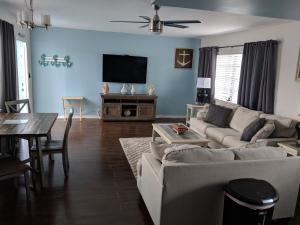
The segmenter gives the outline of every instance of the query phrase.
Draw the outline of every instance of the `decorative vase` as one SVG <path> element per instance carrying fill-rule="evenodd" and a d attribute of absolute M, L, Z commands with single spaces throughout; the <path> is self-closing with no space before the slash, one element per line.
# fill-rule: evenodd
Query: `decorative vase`
<path fill-rule="evenodd" d="M 132 84 L 131 89 L 131 93 L 132 95 L 136 94 L 136 91 L 135 86 L 136 85 Z"/>
<path fill-rule="evenodd" d="M 102 89 L 102 93 L 104 94 L 108 94 L 109 92 L 109 86 L 107 82 L 103 84 Z"/>
<path fill-rule="evenodd" d="M 154 95 L 155 90 L 155 86 L 151 84 L 149 85 L 148 94 L 150 95 Z"/>
<path fill-rule="evenodd" d="M 126 84 L 124 83 L 121 90 L 121 94 L 123 94 L 123 95 L 127 94 L 127 91 Z"/>

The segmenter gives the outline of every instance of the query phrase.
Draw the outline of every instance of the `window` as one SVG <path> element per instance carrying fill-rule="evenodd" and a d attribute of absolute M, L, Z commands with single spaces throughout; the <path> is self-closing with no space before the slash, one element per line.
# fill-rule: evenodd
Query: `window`
<path fill-rule="evenodd" d="M 234 103 L 237 103 L 238 92 L 239 86 L 240 74 L 242 58 L 242 54 L 221 54 L 217 55 L 216 69 L 215 92 L 215 98 L 220 100 L 227 101 Z"/>

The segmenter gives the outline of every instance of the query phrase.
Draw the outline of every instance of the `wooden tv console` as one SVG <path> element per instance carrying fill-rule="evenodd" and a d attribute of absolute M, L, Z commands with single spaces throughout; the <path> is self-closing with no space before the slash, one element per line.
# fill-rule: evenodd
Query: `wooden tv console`
<path fill-rule="evenodd" d="M 129 94 L 125 95 L 119 94 L 110 94 L 101 94 L 101 106 L 100 115 L 103 121 L 125 121 L 142 120 L 146 121 L 147 120 L 154 120 L 156 115 L 156 106 L 157 96 L 151 96 L 144 94 L 137 94 L 133 95 Z"/>

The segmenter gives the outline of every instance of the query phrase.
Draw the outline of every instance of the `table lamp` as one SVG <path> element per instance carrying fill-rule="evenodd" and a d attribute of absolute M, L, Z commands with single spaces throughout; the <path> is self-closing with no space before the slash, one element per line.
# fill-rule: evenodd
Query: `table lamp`
<path fill-rule="evenodd" d="M 211 78 L 207 78 L 199 77 L 197 80 L 197 103 L 200 104 L 210 103 L 211 97 Z"/>
<path fill-rule="evenodd" d="M 300 146 L 300 122 L 298 121 L 295 126 L 296 131 L 297 135 L 297 146 Z M 298 93 L 297 100 L 298 105 L 297 112 L 300 113 L 300 93 Z M 300 116 L 300 114 L 297 115 Z"/>

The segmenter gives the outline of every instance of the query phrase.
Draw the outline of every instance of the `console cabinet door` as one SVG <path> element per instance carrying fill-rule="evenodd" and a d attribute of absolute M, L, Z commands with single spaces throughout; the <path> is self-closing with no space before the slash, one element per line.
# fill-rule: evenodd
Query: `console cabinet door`
<path fill-rule="evenodd" d="M 150 119 L 154 117 L 154 106 L 152 105 L 139 105 L 138 108 L 138 114 L 141 119 L 147 119 L 151 118 Z"/>
<path fill-rule="evenodd" d="M 109 118 L 116 118 L 121 116 L 121 107 L 120 105 L 106 104 L 105 103 L 104 110 L 104 117 Z"/>

